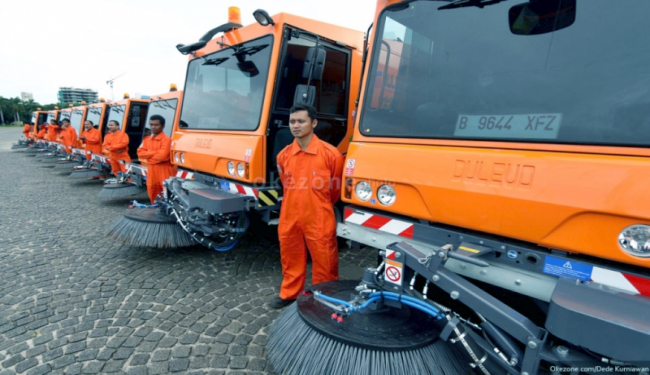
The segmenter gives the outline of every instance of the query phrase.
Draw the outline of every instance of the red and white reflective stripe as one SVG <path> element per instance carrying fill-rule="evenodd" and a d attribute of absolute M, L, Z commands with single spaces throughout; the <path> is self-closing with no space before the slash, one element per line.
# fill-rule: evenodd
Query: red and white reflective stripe
<path fill-rule="evenodd" d="M 359 212 L 349 208 L 345 208 L 345 221 L 352 224 L 355 224 L 374 229 L 391 234 L 413 239 L 413 234 L 414 224 L 403 221 L 397 220 L 382 216 L 363 212 Z"/>
<path fill-rule="evenodd" d="M 619 272 L 609 270 L 597 267 L 593 267 L 591 278 L 591 281 L 597 283 L 609 286 L 635 294 L 639 294 L 647 296 L 650 296 L 650 280 L 641 277 Z"/>
<path fill-rule="evenodd" d="M 191 172 L 184 171 L 180 170 L 178 170 L 176 176 L 176 177 L 184 179 L 193 179 L 194 174 Z"/>
<path fill-rule="evenodd" d="M 238 193 L 243 195 L 255 197 L 257 200 L 258 196 L 258 190 L 249 187 L 234 183 L 230 182 L 229 181 L 230 188 L 230 192 L 234 193 Z"/>

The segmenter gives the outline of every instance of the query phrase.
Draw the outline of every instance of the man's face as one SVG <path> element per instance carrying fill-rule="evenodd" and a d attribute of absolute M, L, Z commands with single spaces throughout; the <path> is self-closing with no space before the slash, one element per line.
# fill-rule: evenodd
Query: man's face
<path fill-rule="evenodd" d="M 119 130 L 119 126 L 114 122 L 113 123 L 112 121 L 108 123 L 109 132 L 110 131 L 114 133 L 118 131 Z"/>
<path fill-rule="evenodd" d="M 68 122 L 64 121 L 61 126 L 62 126 L 62 129 L 66 129 L 70 124 Z"/>
<path fill-rule="evenodd" d="M 87 130 L 93 129 L 92 128 L 93 126 L 92 125 L 89 121 L 85 121 L 84 124 L 84 129 Z"/>
<path fill-rule="evenodd" d="M 163 131 L 163 127 L 159 120 L 150 120 L 150 121 L 149 125 L 151 130 L 154 135 L 158 135 L 159 134 Z"/>
<path fill-rule="evenodd" d="M 55 120 L 51 120 L 51 121 L 50 125 L 55 126 L 56 125 Z"/>
<path fill-rule="evenodd" d="M 292 133 L 295 138 L 302 138 L 309 135 L 313 133 L 313 129 L 317 126 L 317 120 L 313 120 L 308 116 L 308 112 L 304 110 L 300 110 L 295 112 L 290 115 L 290 128 Z"/>

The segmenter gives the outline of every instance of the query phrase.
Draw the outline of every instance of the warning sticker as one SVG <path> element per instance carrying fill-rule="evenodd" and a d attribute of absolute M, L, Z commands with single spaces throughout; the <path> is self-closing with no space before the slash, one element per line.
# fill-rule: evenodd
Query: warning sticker
<path fill-rule="evenodd" d="M 402 277 L 403 267 L 402 263 L 397 262 L 386 259 L 386 265 L 384 273 L 384 280 L 401 286 L 402 282 Z"/>
<path fill-rule="evenodd" d="M 576 261 L 572 261 L 546 255 L 543 271 L 544 273 L 556 276 L 564 276 L 585 281 L 590 281 L 593 269 L 593 266 L 585 264 Z"/>
<path fill-rule="evenodd" d="M 244 160 L 245 162 L 249 162 L 251 157 L 252 151 L 252 149 L 246 149 L 245 152 Z"/>
<path fill-rule="evenodd" d="M 348 159 L 346 163 L 345 172 L 344 174 L 347 175 L 353 175 L 354 170 L 356 162 L 356 160 L 354 159 Z"/>

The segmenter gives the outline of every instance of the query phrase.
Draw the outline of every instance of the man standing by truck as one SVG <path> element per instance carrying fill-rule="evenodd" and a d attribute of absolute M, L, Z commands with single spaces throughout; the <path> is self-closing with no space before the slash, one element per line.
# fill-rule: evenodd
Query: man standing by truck
<path fill-rule="evenodd" d="M 171 147 L 171 139 L 163 131 L 165 124 L 165 118 L 160 115 L 152 115 L 149 121 L 149 125 L 152 133 L 153 134 L 144 138 L 142 145 L 138 148 L 137 153 L 139 159 L 147 162 L 147 179 L 146 184 L 149 197 L 153 205 L 157 196 L 163 191 L 163 181 L 176 174 L 176 169 L 171 163 L 170 153 Z"/>
<path fill-rule="evenodd" d="M 98 129 L 95 129 L 92 121 L 86 120 L 84 123 L 84 130 L 79 139 L 83 141 L 85 145 L 84 147 L 86 151 L 86 159 L 90 162 L 92 154 L 101 154 L 101 135 Z"/>
<path fill-rule="evenodd" d="M 338 252 L 336 234 L 336 222 L 333 205 L 338 201 L 340 195 L 342 170 L 344 158 L 334 146 L 320 140 L 312 131 L 317 125 L 315 109 L 308 105 L 297 104 L 290 109 L 289 127 L 295 139 L 292 144 L 283 149 L 277 156 L 278 171 L 283 185 L 284 195 L 280 214 L 279 233 L 283 278 L 280 294 L 268 305 L 273 308 L 281 308 L 293 302 L 304 287 L 307 256 L 305 244 L 309 250 L 312 260 L 312 285 L 338 279 Z"/>
<path fill-rule="evenodd" d="M 125 165 L 119 161 L 130 162 L 131 160 L 128 152 L 129 138 L 127 134 L 120 132 L 119 123 L 112 119 L 108 124 L 109 131 L 105 136 L 103 146 L 105 155 L 109 156 L 109 162 L 111 166 L 113 174 L 119 179 L 126 172 Z"/>
<path fill-rule="evenodd" d="M 57 140 L 61 142 L 65 147 L 66 153 L 70 155 L 72 152 L 72 147 L 76 144 L 77 138 L 77 134 L 75 129 L 72 126 L 71 128 L 69 119 L 66 118 L 61 121 L 62 129 Z"/>

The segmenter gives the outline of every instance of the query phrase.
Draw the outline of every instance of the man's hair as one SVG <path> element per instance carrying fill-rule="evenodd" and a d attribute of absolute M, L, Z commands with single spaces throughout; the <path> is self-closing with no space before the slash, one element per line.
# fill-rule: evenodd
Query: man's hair
<path fill-rule="evenodd" d="M 159 115 L 156 114 L 156 115 L 151 116 L 150 121 L 157 120 L 158 120 L 163 127 L 165 126 L 165 118 L 163 116 Z"/>
<path fill-rule="evenodd" d="M 58 121 L 54 119 L 52 119 L 51 122 L 52 122 L 56 125 L 58 125 Z"/>
<path fill-rule="evenodd" d="M 34 125 L 34 122 L 31 122 L 28 124 L 33 125 Z"/>
<path fill-rule="evenodd" d="M 93 126 L 94 126 L 94 124 L 92 120 L 85 120 L 88 122 Z"/>
<path fill-rule="evenodd" d="M 292 114 L 299 111 L 307 111 L 308 115 L 308 116 L 312 121 L 316 119 L 316 109 L 312 106 L 305 104 L 297 104 L 290 108 L 290 114 Z"/>
<path fill-rule="evenodd" d="M 70 124 L 70 120 L 68 118 L 64 118 L 61 122 L 68 122 L 66 123 Z"/>
<path fill-rule="evenodd" d="M 119 127 L 120 124 L 119 123 L 117 120 L 111 120 L 110 119 L 109 124 L 112 122 L 114 123 Z"/>

